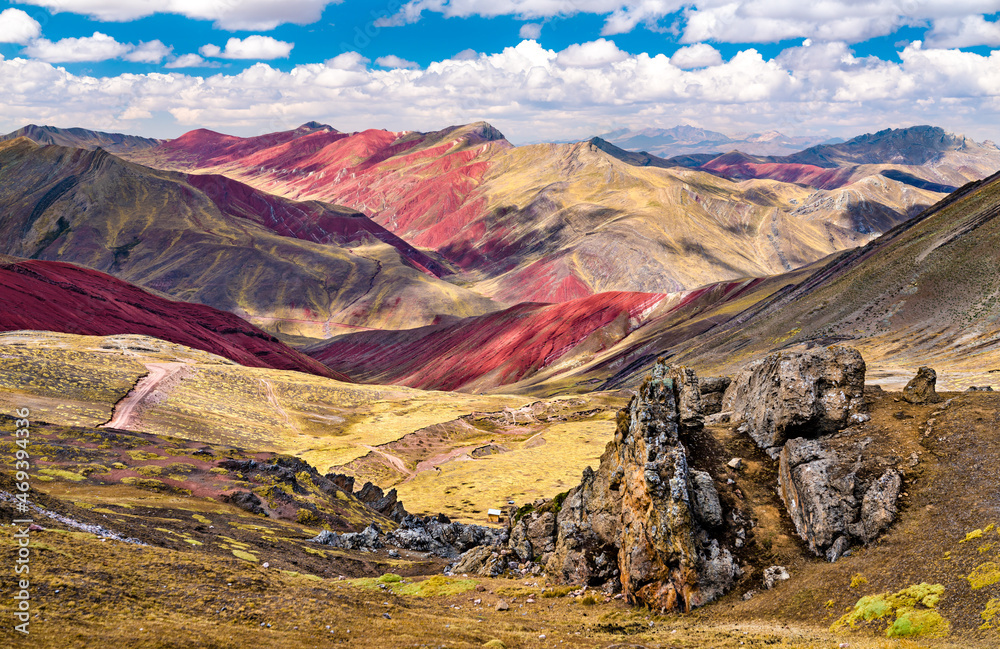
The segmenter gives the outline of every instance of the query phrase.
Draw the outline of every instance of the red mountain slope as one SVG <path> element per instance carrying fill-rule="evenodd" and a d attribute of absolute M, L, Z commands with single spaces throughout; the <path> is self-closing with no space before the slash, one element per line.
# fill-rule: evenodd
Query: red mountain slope
<path fill-rule="evenodd" d="M 203 305 L 171 301 L 105 274 L 66 263 L 0 257 L 0 331 L 39 330 L 98 336 L 125 334 L 146 335 L 219 355 L 246 366 L 299 371 L 344 381 L 350 381 L 344 374 L 333 371 L 234 315 Z"/>
<path fill-rule="evenodd" d="M 156 167 L 205 171 L 222 174 L 284 196 L 331 201 L 361 210 L 393 232 L 420 247 L 435 249 L 483 211 L 482 201 L 469 203 L 469 194 L 478 187 L 490 165 L 489 153 L 511 147 L 499 132 L 488 124 L 481 123 L 429 133 L 400 133 L 374 129 L 348 135 L 329 129 L 301 129 L 243 140 L 204 130 L 193 131 L 156 149 L 129 154 L 129 159 Z"/>
<path fill-rule="evenodd" d="M 758 179 L 769 179 L 784 182 L 800 184 L 821 189 L 835 189 L 851 183 L 857 167 L 842 167 L 826 168 L 808 164 L 772 162 L 756 158 L 735 151 L 718 157 L 698 168 L 717 173 L 724 177 L 735 180 Z"/>
<path fill-rule="evenodd" d="M 365 382 L 398 384 L 427 389 L 454 390 L 480 390 L 513 383 L 579 353 L 597 353 L 612 345 L 633 330 L 666 296 L 662 294 L 613 292 L 600 294 L 555 305 L 523 303 L 500 312 L 464 319 L 454 323 L 403 331 L 372 331 L 343 335 L 309 350 L 310 355 L 333 369 L 350 369 L 352 377 Z"/>

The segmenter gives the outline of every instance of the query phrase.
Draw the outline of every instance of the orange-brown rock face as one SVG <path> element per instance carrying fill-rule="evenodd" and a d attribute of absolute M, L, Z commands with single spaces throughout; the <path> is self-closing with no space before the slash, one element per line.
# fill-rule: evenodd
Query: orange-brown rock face
<path fill-rule="evenodd" d="M 724 523 L 717 492 L 709 474 L 691 469 L 684 441 L 685 431 L 700 427 L 698 383 L 693 371 L 659 363 L 619 417 L 615 439 L 608 446 L 597 472 L 586 470 L 582 484 L 569 493 L 558 516 L 556 548 L 546 568 L 565 579 L 600 584 L 617 576 L 628 601 L 657 609 L 686 611 L 716 599 L 729 588 L 740 572 L 731 554 L 711 533 Z M 617 556 L 617 571 L 609 563 Z"/>
<path fill-rule="evenodd" d="M 706 529 L 709 524 L 720 522 L 718 496 L 707 474 L 691 470 L 682 437 L 685 429 L 697 427 L 701 421 L 695 405 L 700 403 L 697 379 L 691 370 L 658 364 L 629 406 L 626 419 L 619 423 L 612 459 L 618 465 L 612 471 L 621 471 L 622 504 L 619 563 L 623 590 L 630 601 L 665 610 L 679 609 L 685 611 L 714 599 L 727 589 L 739 571 L 731 556 Z"/>

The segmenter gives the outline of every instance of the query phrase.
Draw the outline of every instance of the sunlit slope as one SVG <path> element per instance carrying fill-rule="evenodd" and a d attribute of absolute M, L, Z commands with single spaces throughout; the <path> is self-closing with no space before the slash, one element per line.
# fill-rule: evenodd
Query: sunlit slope
<path fill-rule="evenodd" d="M 54 146 L 40 147 L 23 138 L 0 144 L 0 206 L 5 217 L 0 222 L 1 252 L 23 257 L 73 262 L 177 298 L 233 312 L 271 330 L 322 337 L 343 326 L 400 328 L 432 323 L 441 315 L 474 316 L 496 308 L 487 299 L 438 279 L 429 268 L 435 262 L 357 212 L 317 202 L 299 203 L 261 193 L 229 179 L 157 171 L 124 161 L 101 150 L 89 151 Z"/>
<path fill-rule="evenodd" d="M 843 254 L 759 307 L 749 316 L 722 326 L 678 354 L 680 361 L 720 370 L 731 369 L 746 359 L 775 347 L 845 342 L 861 349 L 872 372 L 889 384 L 902 382 L 920 365 L 928 364 L 938 369 L 940 382 L 954 389 L 996 383 L 1000 366 L 1000 215 L 1000 174 L 964 187 L 921 217 L 898 227 L 863 248 Z"/>
<path fill-rule="evenodd" d="M 344 463 L 368 453 L 366 446 L 386 443 L 419 429 L 452 420 L 469 413 L 517 409 L 532 402 L 526 397 L 471 395 L 417 390 L 403 387 L 355 385 L 296 372 L 239 366 L 222 357 L 143 336 L 82 336 L 44 332 L 11 332 L 0 334 L 0 365 L 4 387 L 0 396 L 5 408 L 29 407 L 37 420 L 60 424 L 94 426 L 109 422 L 112 410 L 149 371 L 149 364 L 175 364 L 178 372 L 158 385 L 134 411 L 137 415 L 123 428 L 241 447 L 298 454 L 322 469 Z"/>
<path fill-rule="evenodd" d="M 623 395 L 599 394 L 548 400 L 509 395 L 477 395 L 419 390 L 403 387 L 350 384 L 297 372 L 244 367 L 212 354 L 144 336 L 82 336 L 44 332 L 0 332 L 0 409 L 29 408 L 33 422 L 89 427 L 104 426 L 257 451 L 297 455 L 323 472 L 331 470 L 357 476 L 360 485 L 369 480 L 387 488 L 397 485 L 415 503 L 411 511 L 434 513 L 441 511 L 481 523 L 485 509 L 499 505 L 497 499 L 548 497 L 569 487 L 588 464 L 595 464 L 615 427 L 614 414 L 627 400 Z M 469 475 L 486 474 L 483 491 L 468 491 Z M 462 489 L 461 498 L 448 495 Z"/>
<path fill-rule="evenodd" d="M 599 291 L 624 290 L 671 292 L 694 288 L 720 280 L 776 274 L 807 264 L 832 252 L 862 244 L 882 228 L 895 224 L 911 211 L 934 201 L 935 194 L 904 188 L 889 180 L 869 187 L 825 192 L 773 181 L 732 182 L 707 173 L 679 168 L 636 167 L 616 158 L 587 142 L 573 145 L 540 145 L 512 149 L 492 167 L 482 189 L 490 209 L 481 220 L 485 233 L 479 246 L 450 242 L 442 250 L 451 257 L 462 255 L 467 265 L 478 256 L 491 253 L 503 261 L 478 260 L 487 270 L 476 285 L 481 292 L 509 301 L 529 294 L 541 299 L 565 299 Z"/>
<path fill-rule="evenodd" d="M 506 392 L 549 396 L 559 394 L 578 394 L 593 390 L 611 390 L 627 387 L 634 388 L 658 358 L 672 359 L 700 336 L 726 323 L 737 323 L 757 305 L 782 291 L 811 272 L 812 266 L 785 274 L 766 278 L 750 278 L 713 284 L 696 290 L 670 294 L 647 314 L 641 325 L 595 350 L 581 346 L 540 371 L 502 388 Z M 699 367 L 699 372 L 706 376 L 703 369 Z"/>

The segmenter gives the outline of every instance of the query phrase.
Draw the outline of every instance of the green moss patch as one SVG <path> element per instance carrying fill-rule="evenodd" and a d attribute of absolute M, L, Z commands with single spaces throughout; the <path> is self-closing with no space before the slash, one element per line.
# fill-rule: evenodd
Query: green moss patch
<path fill-rule="evenodd" d="M 425 597 L 453 595 L 463 593 L 474 589 L 477 581 L 468 579 L 452 579 L 438 574 L 422 581 L 403 584 L 392 589 L 398 594 Z"/>
<path fill-rule="evenodd" d="M 158 455 L 158 454 L 136 449 L 132 450 L 128 450 L 127 453 L 133 460 L 141 461 L 158 460 L 163 460 L 168 459 L 164 456 Z"/>
<path fill-rule="evenodd" d="M 994 624 L 998 617 L 1000 617 L 1000 599 L 990 599 L 981 614 L 981 618 L 985 621 L 980 627 L 980 629 L 988 629 L 995 628 Z"/>
<path fill-rule="evenodd" d="M 172 493 L 182 495 L 192 495 L 190 490 L 173 486 L 154 479 L 133 477 L 129 476 L 121 479 L 120 483 L 142 489 L 165 493 Z"/>
<path fill-rule="evenodd" d="M 945 589 L 942 585 L 922 583 L 910 586 L 895 593 L 886 593 L 859 598 L 852 611 L 841 617 L 830 629 L 835 631 L 844 628 L 856 629 L 864 625 L 887 624 L 886 637 L 945 637 L 951 628 L 949 622 L 935 610 Z"/>
<path fill-rule="evenodd" d="M 470 579 L 456 579 L 438 575 L 419 581 L 407 582 L 399 575 L 392 573 L 387 573 L 377 578 L 367 578 L 351 580 L 353 584 L 367 589 L 386 589 L 397 595 L 405 595 L 419 597 L 427 597 L 453 595 L 463 593 L 475 588 L 477 582 Z"/>
<path fill-rule="evenodd" d="M 38 473 L 55 478 L 60 478 L 76 482 L 86 480 L 83 475 L 65 470 L 59 469 L 43 468 L 45 469 L 40 469 Z"/>

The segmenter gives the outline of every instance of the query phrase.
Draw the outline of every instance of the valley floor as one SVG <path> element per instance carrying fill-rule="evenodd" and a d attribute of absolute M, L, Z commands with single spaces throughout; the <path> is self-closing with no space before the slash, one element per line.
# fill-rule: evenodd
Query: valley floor
<path fill-rule="evenodd" d="M 233 480 L 221 473 L 189 473 L 205 484 L 192 484 L 194 495 L 140 483 L 97 485 L 83 482 L 80 474 L 51 468 L 60 462 L 79 467 L 80 453 L 119 453 L 116 443 L 132 449 L 124 455 L 146 458 L 168 447 L 198 464 L 208 448 L 216 458 L 245 456 L 240 452 L 173 439 L 110 430 L 100 444 L 66 427 L 38 428 L 38 450 L 50 461 L 44 480 L 33 479 L 32 501 L 41 509 L 63 515 L 62 523 L 36 510 L 34 519 L 46 529 L 31 532 L 31 618 L 29 639 L 14 632 L 8 594 L 0 634 L 3 646 L 66 647 L 112 646 L 133 647 L 646 647 L 675 648 L 772 647 L 888 649 L 997 647 L 1000 588 L 1000 504 L 996 488 L 1000 458 L 1000 393 L 945 393 L 948 405 L 910 405 L 894 394 L 874 391 L 867 433 L 895 449 L 906 479 L 899 522 L 877 543 L 831 565 L 807 553 L 782 515 L 774 491 L 774 467 L 744 439 L 724 427 L 706 428 L 704 445 L 718 451 L 704 460 L 715 463 L 739 454 L 748 460 L 732 491 L 753 502 L 756 524 L 743 557 L 747 574 L 726 597 L 687 616 L 660 616 L 599 593 L 581 592 L 547 582 L 543 576 L 502 579 L 441 575 L 446 561 L 407 551 L 362 553 L 316 546 L 307 541 L 320 529 L 313 524 L 256 516 L 198 492 L 212 479 Z M 947 622 L 947 634 L 940 638 L 887 639 L 885 621 L 831 629 L 862 597 L 890 593 L 924 582 L 945 587 L 937 609 Z M 769 592 L 760 588 L 762 565 L 785 564 L 793 577 Z M 13 567 L 17 551 L 11 526 L 3 525 L 0 537 L 0 565 Z M 140 544 L 106 538 L 81 525 L 100 525 Z M 7 524 L 14 516 L 12 499 L 0 501 L 0 519 Z M 6 466 L 0 488 L 7 495 L 15 489 Z M 14 454 L 5 442 L 4 462 Z M 496 610 L 502 599 L 509 610 Z"/>

